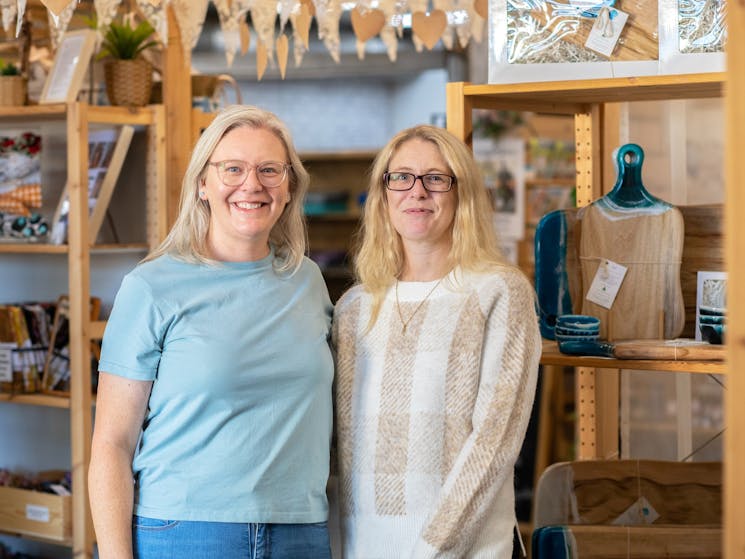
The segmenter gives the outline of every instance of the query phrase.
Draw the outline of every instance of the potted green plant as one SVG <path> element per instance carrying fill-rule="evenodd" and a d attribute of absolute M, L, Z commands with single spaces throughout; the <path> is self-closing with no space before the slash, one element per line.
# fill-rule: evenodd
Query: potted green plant
<path fill-rule="evenodd" d="M 144 51 L 157 45 L 157 41 L 151 38 L 154 32 L 152 25 L 145 20 L 134 26 L 127 22 L 120 23 L 112 22 L 105 30 L 101 47 L 97 59 L 104 59 L 104 73 L 107 95 L 111 105 L 144 106 L 149 102 L 152 86 L 152 64 L 141 55 Z"/>
<path fill-rule="evenodd" d="M 0 105 L 5 106 L 9 106 L 24 105 L 26 101 L 26 80 L 17 66 L 0 58 Z"/>

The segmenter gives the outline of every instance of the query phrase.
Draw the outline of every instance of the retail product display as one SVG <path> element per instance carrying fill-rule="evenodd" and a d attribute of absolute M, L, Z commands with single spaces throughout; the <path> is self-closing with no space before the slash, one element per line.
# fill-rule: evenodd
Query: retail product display
<path fill-rule="evenodd" d="M 681 332 L 686 321 L 680 279 L 680 273 L 684 236 L 684 224 L 681 212 L 672 205 L 649 194 L 642 182 L 643 149 L 635 144 L 626 144 L 618 149 L 615 158 L 618 170 L 618 179 L 612 191 L 582 209 L 580 218 L 582 234 L 579 246 L 579 254 L 583 288 L 582 313 L 599 317 L 601 321 L 601 337 L 612 340 L 643 338 L 676 338 Z"/>
<path fill-rule="evenodd" d="M 657 15 L 657 0 L 624 0 L 617 2 L 561 2 L 553 0 L 524 2 L 520 0 L 508 0 L 506 4 L 507 17 L 508 63 L 546 63 L 609 60 L 654 60 L 658 58 Z"/>
<path fill-rule="evenodd" d="M 610 193 L 580 210 L 560 210 L 547 215 L 539 224 L 536 233 L 536 281 L 542 330 L 545 336 L 552 340 L 556 317 L 575 310 L 601 319 L 600 338 L 605 339 L 675 338 L 682 332 L 685 322 L 685 310 L 681 288 L 680 273 L 684 236 L 684 225 L 681 212 L 670 204 L 649 195 L 641 181 L 643 150 L 635 144 L 627 144 L 618 149 L 616 159 L 619 175 L 616 185 Z M 656 241 L 661 237 L 668 240 L 663 244 Z M 637 305 L 641 299 L 646 305 Z"/>
<path fill-rule="evenodd" d="M 678 0 L 677 4 L 678 10 L 678 30 L 679 42 L 678 46 L 681 53 L 694 53 L 723 52 L 726 39 L 726 3 L 722 0 Z"/>
<path fill-rule="evenodd" d="M 537 485 L 532 555 L 536 559 L 568 559 L 572 557 L 592 557 L 597 559 L 615 557 L 689 557 L 712 558 L 721 556 L 722 465 L 718 462 L 676 462 L 645 460 L 611 460 L 570 462 L 554 464 L 544 471 Z"/>
<path fill-rule="evenodd" d="M 40 170 L 41 136 L 31 131 L 20 131 L 0 137 L 0 241 L 13 241 L 17 240 L 34 241 L 44 240 L 47 236 L 49 228 L 48 224 L 37 211 L 42 205 L 42 194 Z"/>

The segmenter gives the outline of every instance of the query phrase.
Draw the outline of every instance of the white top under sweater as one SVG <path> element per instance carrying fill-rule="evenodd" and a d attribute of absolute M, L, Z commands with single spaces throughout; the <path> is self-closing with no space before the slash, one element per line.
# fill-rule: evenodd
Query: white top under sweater
<path fill-rule="evenodd" d="M 515 463 L 524 438 L 534 398 L 541 347 L 532 287 L 519 271 L 506 267 L 490 274 L 451 273 L 415 312 L 437 282 L 401 282 L 397 288 L 403 320 L 411 319 L 404 334 L 396 305 L 395 288 L 389 289 L 374 327 L 365 334 L 373 298 L 359 286 L 349 290 L 336 305 L 333 329 L 334 344 L 337 351 L 336 424 L 341 536 L 345 559 L 454 558 L 511 558 L 515 522 L 513 477 Z"/>

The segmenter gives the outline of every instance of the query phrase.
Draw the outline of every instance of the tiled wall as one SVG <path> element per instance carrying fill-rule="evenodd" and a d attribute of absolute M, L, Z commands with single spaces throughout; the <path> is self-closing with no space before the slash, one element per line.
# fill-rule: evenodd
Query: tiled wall
<path fill-rule="evenodd" d="M 429 123 L 434 115 L 442 115 L 445 111 L 445 89 L 447 74 L 445 70 L 431 70 L 419 74 L 406 81 L 358 79 L 339 79 L 296 81 L 291 83 L 274 81 L 243 83 L 241 89 L 244 103 L 253 104 L 274 112 L 287 123 L 293 134 L 297 148 L 302 151 L 374 150 L 382 147 L 395 132 L 405 127 L 420 123 Z"/>

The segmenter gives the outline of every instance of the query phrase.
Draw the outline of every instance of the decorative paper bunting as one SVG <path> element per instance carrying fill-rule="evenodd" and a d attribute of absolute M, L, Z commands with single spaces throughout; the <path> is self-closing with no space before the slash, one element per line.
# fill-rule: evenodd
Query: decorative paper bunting
<path fill-rule="evenodd" d="M 73 15 L 74 10 L 77 5 L 77 0 L 70 0 L 65 8 L 57 16 L 51 11 L 48 12 L 49 18 L 49 25 L 50 37 L 53 50 L 56 51 Z"/>
<path fill-rule="evenodd" d="M 284 34 L 280 34 L 280 35 L 276 42 L 277 59 L 281 77 L 284 80 L 286 71 L 289 48 L 289 44 L 287 36 Z"/>
<path fill-rule="evenodd" d="M 239 49 L 241 44 L 240 27 L 241 20 L 245 22 L 245 12 L 242 6 L 237 2 L 231 2 L 231 0 L 213 0 L 216 7 L 221 28 L 223 34 L 227 66 L 231 68 L 236 53 Z"/>
<path fill-rule="evenodd" d="M 26 0 L 18 0 L 17 5 L 17 14 L 16 35 L 17 38 L 20 34 L 22 28 L 26 5 Z"/>
<path fill-rule="evenodd" d="M 257 36 L 257 47 L 260 43 L 266 50 L 266 54 L 268 61 L 273 59 L 273 47 L 275 40 L 275 26 L 277 15 L 277 7 L 276 0 L 256 0 L 251 9 L 251 15 L 253 26 Z"/>
<path fill-rule="evenodd" d="M 196 45 L 203 26 L 207 10 L 208 0 L 170 0 L 170 3 L 173 7 L 177 23 L 178 24 L 183 48 L 185 52 L 190 52 Z"/>
<path fill-rule="evenodd" d="M 385 24 L 385 16 L 382 10 L 374 9 L 363 11 L 358 7 L 351 11 L 351 21 L 353 30 L 358 39 L 363 43 L 379 34 Z"/>
<path fill-rule="evenodd" d="M 340 62 L 340 50 L 339 23 L 341 15 L 341 4 L 340 0 L 316 0 L 315 5 L 319 39 L 323 41 L 333 60 L 338 63 Z"/>
<path fill-rule="evenodd" d="M 267 52 L 265 47 L 262 42 L 258 41 L 257 44 L 256 54 L 257 70 L 257 78 L 260 82 L 263 76 L 267 66 Z"/>
<path fill-rule="evenodd" d="M 354 32 L 357 37 L 357 57 L 364 58 L 365 42 L 379 34 L 391 62 L 396 62 L 398 42 L 403 36 L 403 16 L 412 14 L 412 40 L 418 53 L 425 47 L 430 50 L 442 39 L 445 49 L 453 49 L 456 35 L 460 46 L 465 47 L 470 39 L 481 41 L 488 16 L 488 0 L 431 0 L 432 11 L 429 15 L 430 0 L 369 0 L 352 0 L 342 8 L 342 0 L 211 0 L 216 7 L 223 35 L 227 62 L 231 65 L 237 50 L 243 56 L 249 51 L 251 32 L 245 18 L 249 12 L 257 38 L 257 74 L 260 80 L 273 58 L 273 52 L 277 48 L 280 71 L 284 79 L 289 48 L 289 36 L 282 30 L 291 21 L 295 64 L 300 65 L 309 47 L 309 35 L 312 17 L 316 17 L 319 37 L 334 61 L 340 62 L 339 23 L 343 9 L 349 9 Z M 203 26 L 209 0 L 134 0 L 140 12 L 153 25 L 160 40 L 166 43 L 168 35 L 166 9 L 170 5 L 176 17 L 184 50 L 191 51 L 196 45 Z M 48 9 L 52 45 L 55 49 L 70 20 L 79 0 L 40 0 Z M 8 30 L 15 18 L 19 32 L 27 0 L 0 0 L 3 27 Z M 122 0 L 93 0 L 99 24 L 104 27 L 113 19 Z M 279 9 L 280 33 L 275 42 L 277 14 Z"/>
<path fill-rule="evenodd" d="M 166 7 L 165 3 L 160 0 L 136 0 L 137 7 L 146 19 L 153 27 L 159 40 L 165 44 L 168 38 L 168 20 L 165 9 Z"/>
<path fill-rule="evenodd" d="M 447 26 L 447 17 L 444 11 L 438 10 L 434 10 L 428 14 L 421 12 L 417 12 L 412 15 L 412 31 L 423 43 L 430 51 L 435 46 L 440 39 Z"/>
<path fill-rule="evenodd" d="M 8 33 L 11 31 L 13 24 L 16 20 L 17 8 L 17 4 L 16 0 L 0 0 L 0 10 L 2 13 L 2 25 L 5 32 Z"/>
<path fill-rule="evenodd" d="M 488 0 L 474 0 L 473 5 L 474 10 L 479 16 L 485 20 L 489 19 L 488 18 Z"/>
<path fill-rule="evenodd" d="M 70 3 L 70 0 L 40 0 L 54 16 L 59 16 L 65 8 L 67 8 Z"/>
<path fill-rule="evenodd" d="M 108 27 L 116 15 L 119 6 L 122 0 L 94 0 L 94 7 L 96 12 L 98 29 L 100 34 L 107 27 Z"/>
<path fill-rule="evenodd" d="M 290 16 L 290 20 L 293 30 L 293 53 L 296 66 L 300 66 L 304 53 L 309 49 L 309 34 L 311 22 L 311 14 L 307 4 L 300 3 Z"/>
<path fill-rule="evenodd" d="M 250 29 L 246 21 L 242 20 L 239 25 L 240 43 L 241 44 L 240 49 L 241 55 L 245 55 L 248 51 L 250 46 Z"/>
<path fill-rule="evenodd" d="M 408 5 L 411 14 L 418 12 L 426 13 L 429 8 L 429 4 L 428 0 L 409 0 Z M 414 33 L 412 33 L 412 41 L 414 45 L 417 52 L 422 52 L 424 47 L 422 40 Z M 399 33 L 399 39 L 403 36 Z M 413 19 L 412 24 L 413 26 Z"/>

